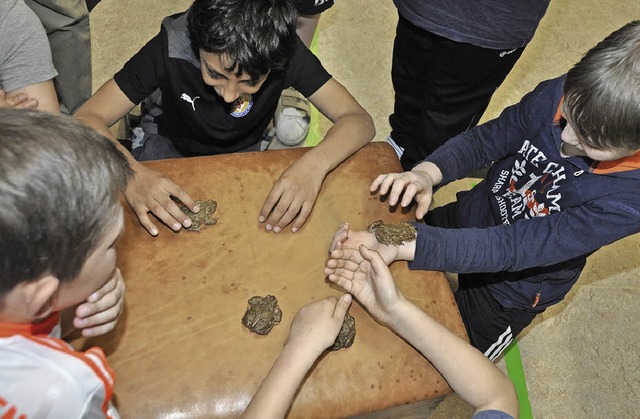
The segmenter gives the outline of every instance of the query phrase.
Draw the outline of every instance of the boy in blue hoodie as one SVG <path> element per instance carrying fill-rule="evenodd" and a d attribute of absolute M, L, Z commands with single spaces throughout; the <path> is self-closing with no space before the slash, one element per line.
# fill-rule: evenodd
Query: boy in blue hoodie
<path fill-rule="evenodd" d="M 496 119 L 453 138 L 408 172 L 379 175 L 373 182 L 370 190 L 389 195 L 389 204 L 406 207 L 417 201 L 416 217 L 425 221 L 415 224 L 417 239 L 397 246 L 379 244 L 370 232 L 351 232 L 346 224 L 340 227 L 330 247 L 332 252 L 327 271 L 359 261 L 358 245 L 362 243 L 379 251 L 388 264 L 396 260 L 407 260 L 411 269 L 439 270 L 459 273 L 459 288 L 455 297 L 472 344 L 493 360 L 540 312 L 562 300 L 579 277 L 588 256 L 603 246 L 640 231 L 640 60 L 640 21 L 634 21 L 614 32 L 593 48 L 565 75 L 542 83 L 515 105 L 508 108 Z M 459 193 L 455 202 L 427 212 L 435 188 L 461 178 L 471 171 L 494 162 L 485 180 L 469 191 Z"/>

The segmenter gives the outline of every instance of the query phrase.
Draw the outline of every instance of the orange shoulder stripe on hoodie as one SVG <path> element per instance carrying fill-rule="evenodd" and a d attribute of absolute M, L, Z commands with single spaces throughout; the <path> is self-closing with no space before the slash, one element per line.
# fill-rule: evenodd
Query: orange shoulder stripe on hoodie
<path fill-rule="evenodd" d="M 634 170 L 640 169 L 640 151 L 633 155 L 622 158 L 617 160 L 611 161 L 607 161 L 597 162 L 594 166 L 593 173 L 598 174 L 605 174 L 629 171 Z"/>

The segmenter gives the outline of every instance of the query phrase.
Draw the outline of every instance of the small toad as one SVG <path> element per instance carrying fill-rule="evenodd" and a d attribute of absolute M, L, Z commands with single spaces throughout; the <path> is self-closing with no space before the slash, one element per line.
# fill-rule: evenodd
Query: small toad
<path fill-rule="evenodd" d="M 406 241 L 412 241 L 416 239 L 417 231 L 409 222 L 402 222 L 398 224 L 385 224 L 383 220 L 378 220 L 368 226 L 368 231 L 376 235 L 376 239 L 379 243 L 389 245 L 401 245 Z"/>
<path fill-rule="evenodd" d="M 344 319 L 341 329 L 334 343 L 328 350 L 332 351 L 336 351 L 343 348 L 348 348 L 353 344 L 355 337 L 356 332 L 355 327 L 355 319 L 347 312 Z"/>
<path fill-rule="evenodd" d="M 192 222 L 191 226 L 184 229 L 191 231 L 201 231 L 203 225 L 212 225 L 217 223 L 218 217 L 212 215 L 217 210 L 217 202 L 210 199 L 205 201 L 201 200 L 194 201 L 200 208 L 199 213 L 193 213 L 190 209 L 183 205 L 180 205 L 180 209 L 190 218 Z"/>
<path fill-rule="evenodd" d="M 242 319 L 242 323 L 250 330 L 255 333 L 262 335 L 268 334 L 274 326 L 280 322 L 282 318 L 282 313 L 277 300 L 273 295 L 267 295 L 266 297 L 256 296 L 253 297 L 248 300 L 249 306 Z"/>

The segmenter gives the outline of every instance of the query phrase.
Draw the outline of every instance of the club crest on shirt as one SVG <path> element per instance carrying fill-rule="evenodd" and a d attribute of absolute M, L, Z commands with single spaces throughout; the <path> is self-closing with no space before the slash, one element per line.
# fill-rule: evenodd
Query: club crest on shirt
<path fill-rule="evenodd" d="M 248 94 L 241 94 L 232 105 L 232 109 L 230 114 L 234 117 L 242 117 L 248 114 L 252 107 L 253 106 L 252 95 Z"/>

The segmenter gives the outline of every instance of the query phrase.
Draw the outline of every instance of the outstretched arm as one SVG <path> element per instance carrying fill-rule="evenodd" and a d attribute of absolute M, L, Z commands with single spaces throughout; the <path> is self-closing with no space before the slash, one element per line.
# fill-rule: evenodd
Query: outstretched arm
<path fill-rule="evenodd" d="M 415 240 L 404 242 L 400 245 L 390 245 L 379 243 L 376 238 L 375 234 L 368 231 L 352 231 L 347 223 L 343 223 L 339 227 L 332 239 L 329 249 L 329 259 L 325 270 L 325 274 L 329 274 L 331 269 L 341 268 L 344 263 L 351 262 L 360 263 L 362 258 L 358 249 L 362 245 L 379 253 L 387 265 L 397 260 L 413 261 L 415 252 Z"/>
<path fill-rule="evenodd" d="M 294 396 L 304 377 L 316 360 L 327 348 L 333 344 L 341 328 L 346 313 L 351 303 L 351 295 L 345 294 L 339 299 L 332 297 L 313 302 L 301 308 L 293 320 L 289 337 L 281 353 L 249 404 L 242 417 L 247 418 L 282 418 L 286 415 Z"/>
<path fill-rule="evenodd" d="M 361 245 L 359 251 L 363 260 L 358 264 L 351 264 L 353 271 L 341 270 L 330 274 L 328 279 L 354 295 L 367 309 L 374 318 L 387 325 L 423 354 L 442 375 L 457 394 L 474 408 L 476 412 L 490 409 L 503 411 L 515 417 L 518 417 L 518 404 L 514 387 L 507 377 L 489 360 L 476 349 L 444 327 L 433 318 L 406 299 L 398 290 L 387 266 L 380 254 Z"/>
<path fill-rule="evenodd" d="M 325 177 L 332 170 L 374 138 L 375 132 L 372 118 L 340 83 L 331 78 L 316 92 L 308 98 L 333 124 L 322 141 L 284 171 L 271 190 L 260 212 L 259 221 L 266 223 L 266 229 L 278 233 L 292 222 L 292 232 L 299 230 L 306 221 L 315 203 Z"/>
<path fill-rule="evenodd" d="M 111 140 L 127 158 L 134 174 L 128 184 L 125 194 L 125 198 L 137 216 L 143 227 L 153 236 L 158 235 L 158 229 L 149 216 L 150 212 L 157 216 L 160 220 L 175 231 L 180 230 L 183 226 L 189 228 L 191 221 L 171 198 L 176 197 L 194 212 L 198 212 L 195 202 L 185 190 L 163 174 L 139 163 L 133 157 L 117 140 L 108 128 L 114 124 L 128 113 L 135 106 L 122 91 L 114 80 L 110 78 L 74 115 L 77 119 L 96 130 Z"/>

